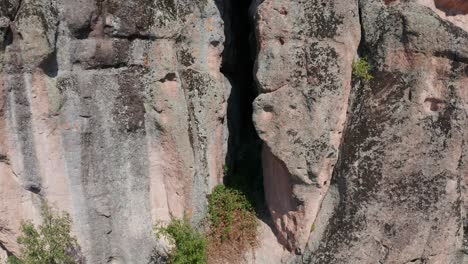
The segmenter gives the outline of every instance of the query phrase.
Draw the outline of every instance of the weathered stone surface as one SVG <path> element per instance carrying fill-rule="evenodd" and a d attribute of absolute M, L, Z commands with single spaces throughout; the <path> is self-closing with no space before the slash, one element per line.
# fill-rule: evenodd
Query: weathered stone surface
<path fill-rule="evenodd" d="M 152 224 L 187 214 L 196 224 L 204 217 L 206 208 L 206 195 L 221 179 L 227 143 L 226 104 L 230 86 L 220 71 L 224 37 L 222 20 L 214 1 L 105 1 L 83 0 L 78 1 L 24 0 L 20 1 L 1 1 L 0 30 L 2 39 L 0 85 L 0 244 L 14 254 L 19 252 L 16 240 L 21 220 L 30 219 L 40 223 L 39 209 L 42 200 L 47 199 L 55 208 L 70 211 L 74 222 L 74 228 L 88 263 L 148 263 L 156 243 L 152 233 Z"/>
<path fill-rule="evenodd" d="M 466 31 L 468 31 L 468 2 L 461 0 L 418 0 L 417 2 L 423 5 L 427 6 L 433 10 L 442 18 L 452 23 L 457 26 L 462 28 Z"/>
<path fill-rule="evenodd" d="M 0 263 L 6 263 L 7 261 L 7 255 L 6 251 L 1 248 L 0 249 Z"/>
<path fill-rule="evenodd" d="M 164 263 L 173 246 L 164 239 L 156 240 L 151 232 L 153 224 L 186 214 L 195 225 L 202 223 L 206 213 L 207 195 L 214 186 L 233 177 L 229 174 L 223 179 L 223 164 L 233 165 L 231 174 L 248 171 L 245 182 L 254 184 L 263 165 L 263 186 L 251 187 L 258 201 L 265 191 L 265 210 L 259 207 L 259 246 L 245 253 L 245 263 L 360 263 L 463 263 L 463 252 L 468 252 L 463 222 L 467 227 L 468 133 L 468 25 L 467 2 L 460 0 L 125 0 L 0 0 L 0 263 L 4 262 L 8 254 L 18 254 L 20 250 L 16 240 L 22 219 L 41 223 L 40 204 L 46 200 L 55 208 L 71 212 L 74 231 L 82 247 L 87 263 Z M 352 61 L 364 56 L 373 67 L 373 79 L 368 82 L 352 78 Z"/>
<path fill-rule="evenodd" d="M 351 81 L 351 64 L 358 46 L 360 37 L 358 6 L 356 1 L 300 1 L 293 4 L 288 1 L 264 1 L 259 6 L 257 23 L 259 54 L 257 60 L 256 75 L 261 93 L 254 102 L 254 121 L 260 138 L 264 141 L 263 160 L 264 182 L 266 201 L 282 243 L 292 250 L 299 250 L 304 247 L 322 200 L 328 189 L 334 164 L 338 156 L 338 149 L 345 120 Z"/>
<path fill-rule="evenodd" d="M 464 175 L 460 165 L 463 143 L 466 139 L 466 84 L 468 80 L 466 73 L 468 33 L 442 20 L 429 9 L 412 3 L 401 3 L 387 7 L 376 1 L 362 1 L 360 5 L 364 32 L 362 52 L 375 67 L 373 80 L 366 84 L 358 83 L 353 88 L 351 105 L 339 160 L 335 168 L 333 183 L 339 191 L 339 201 L 318 246 L 311 246 L 311 251 L 299 262 L 304 263 L 462 263 L 462 205 L 461 184 Z"/>

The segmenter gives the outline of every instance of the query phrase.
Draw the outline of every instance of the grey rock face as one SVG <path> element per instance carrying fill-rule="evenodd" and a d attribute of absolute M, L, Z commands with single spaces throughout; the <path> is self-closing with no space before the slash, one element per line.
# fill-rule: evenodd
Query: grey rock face
<path fill-rule="evenodd" d="M 442 19 L 431 10 L 413 1 L 362 1 L 358 2 L 310 1 L 291 4 L 280 1 L 264 1 L 259 5 L 257 26 L 259 46 L 256 74 L 261 94 L 254 102 L 254 120 L 259 135 L 264 142 L 263 165 L 266 200 L 281 242 L 291 249 L 304 252 L 292 262 L 305 263 L 461 263 L 462 211 L 461 183 L 464 179 L 462 147 L 466 139 L 466 64 L 467 32 Z M 368 83 L 355 82 L 350 94 L 351 62 L 356 53 L 368 59 L 373 66 L 373 80 Z M 359 38 L 359 21 L 362 34 Z"/>
<path fill-rule="evenodd" d="M 226 103 L 230 87 L 220 71 L 224 37 L 222 20 L 213 1 L 104 1 L 82 0 L 78 1 L 25 0 L 1 2 L 0 27 L 2 46 L 0 53 L 1 132 L 0 243 L 14 253 L 19 253 L 16 239 L 21 218 L 40 222 L 39 211 L 41 200 L 47 199 L 53 206 L 71 213 L 74 223 L 74 229 L 89 263 L 148 263 L 155 243 L 152 233 L 152 224 L 187 214 L 196 224 L 204 217 L 206 208 L 206 195 L 212 187 L 220 182 L 227 144 Z"/>
<path fill-rule="evenodd" d="M 152 233 L 152 225 L 186 215 L 198 226 L 206 215 L 207 195 L 213 187 L 232 176 L 222 179 L 224 162 L 234 167 L 232 174 L 246 172 L 243 181 L 256 184 L 261 165 L 263 169 L 263 185 L 250 188 L 257 199 L 264 194 L 266 211 L 259 228 L 259 246 L 246 253 L 245 263 L 449 263 L 458 264 L 463 262 L 466 203 L 468 98 L 468 16 L 465 2 L 458 0 L 254 0 L 60 0 L 0 0 L 0 264 L 8 255 L 20 253 L 17 241 L 21 220 L 30 219 L 40 224 L 40 204 L 46 200 L 55 208 L 71 212 L 73 228 L 88 263 L 163 263 L 173 245 L 164 240 L 156 241 Z M 367 82 L 352 77 L 352 62 L 359 57 L 367 59 L 372 66 L 373 79 Z"/>
<path fill-rule="evenodd" d="M 351 78 L 351 64 L 359 42 L 360 34 L 358 10 L 357 2 L 351 1 L 300 1 L 291 5 L 284 1 L 265 1 L 259 6 L 257 27 L 259 47 L 256 72 L 261 94 L 254 102 L 254 121 L 260 138 L 264 141 L 263 164 L 266 201 L 281 240 L 292 250 L 299 250 L 304 247 L 322 200 L 328 189 L 334 164 L 338 156 L 341 137 L 346 115 Z"/>
<path fill-rule="evenodd" d="M 339 201 L 323 234 L 318 237 L 311 235 L 310 252 L 303 257 L 301 263 L 462 263 L 462 203 L 461 186 L 465 174 L 461 167 L 463 146 L 466 139 L 466 73 L 468 33 L 442 20 L 429 9 L 411 3 L 386 6 L 376 1 L 360 1 L 362 27 L 364 32 L 360 53 L 367 57 L 375 68 L 372 73 L 374 77 L 369 83 L 356 82 L 353 88 L 350 108 L 339 159 L 334 171 L 333 182 L 339 193 Z"/>

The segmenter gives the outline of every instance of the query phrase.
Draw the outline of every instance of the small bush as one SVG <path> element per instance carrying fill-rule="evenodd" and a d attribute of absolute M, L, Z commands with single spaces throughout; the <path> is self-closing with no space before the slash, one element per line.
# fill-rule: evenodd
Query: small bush
<path fill-rule="evenodd" d="M 239 191 L 221 185 L 216 187 L 210 196 L 208 210 L 211 227 L 209 237 L 210 242 L 209 249 L 210 258 L 224 259 L 224 264 L 227 258 L 232 262 L 237 257 L 241 257 L 246 250 L 256 245 L 257 241 L 257 222 L 254 210 L 248 199 Z"/>
<path fill-rule="evenodd" d="M 8 258 L 8 262 L 6 263 L 11 264 L 22 264 L 23 262 L 16 257 L 15 256 L 11 256 L 9 257 Z"/>
<path fill-rule="evenodd" d="M 213 192 L 209 197 L 208 213 L 208 217 L 210 228 L 207 238 L 201 233 L 195 230 L 189 223 L 185 216 L 183 220 L 173 219 L 167 227 L 156 227 L 156 233 L 157 237 L 162 234 L 173 240 L 176 249 L 169 255 L 169 263 L 174 264 L 200 264 L 209 262 L 212 263 L 239 263 L 246 250 L 257 245 L 257 222 L 254 210 L 250 202 L 242 192 L 220 185 L 215 188 Z"/>
<path fill-rule="evenodd" d="M 22 235 L 17 240 L 22 247 L 21 255 L 18 258 L 13 256 L 8 259 L 8 264 L 48 264 L 52 263 L 61 264 L 70 264 L 81 263 L 81 259 L 80 248 L 76 239 L 71 234 L 71 220 L 68 214 L 64 213 L 61 215 L 54 213 L 48 205 L 44 204 L 41 211 L 43 222 L 37 229 L 31 222 L 26 222 L 22 224 L 21 229 Z"/>
<path fill-rule="evenodd" d="M 372 66 L 368 63 L 367 58 L 363 58 L 361 59 L 357 59 L 359 60 L 353 62 L 352 66 L 352 70 L 353 78 L 356 79 L 360 78 L 361 79 L 365 81 L 369 81 L 374 77 L 369 73 L 372 69 Z"/>
<path fill-rule="evenodd" d="M 156 229 L 156 234 L 165 234 L 174 241 L 175 249 L 169 257 L 169 263 L 174 264 L 203 264 L 207 263 L 207 241 L 204 235 L 195 230 L 190 224 L 187 218 L 185 216 L 184 219 L 173 219 L 170 224 L 166 227 Z"/>

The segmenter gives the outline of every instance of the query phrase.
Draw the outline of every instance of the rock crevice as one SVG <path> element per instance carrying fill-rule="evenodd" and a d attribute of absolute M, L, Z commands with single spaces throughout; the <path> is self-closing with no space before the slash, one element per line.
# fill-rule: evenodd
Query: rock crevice
<path fill-rule="evenodd" d="M 260 227 L 258 247 L 244 254 L 247 263 L 462 263 L 465 183 L 468 173 L 466 164 L 468 56 L 468 18 L 464 1 L 458 0 L 162 0 L 1 0 L 0 6 L 0 254 L 19 254 L 18 236 L 22 219 L 41 223 L 40 204 L 47 200 L 52 207 L 69 212 L 73 220 L 73 231 L 81 244 L 87 263 L 143 263 L 167 257 L 162 244 L 152 236 L 152 226 L 157 223 L 168 223 L 173 218 L 188 217 L 194 226 L 202 228 L 207 211 L 207 197 L 215 186 L 222 183 L 244 192 L 256 207 Z M 353 76 L 353 60 L 364 57 L 372 67 L 368 82 Z"/>

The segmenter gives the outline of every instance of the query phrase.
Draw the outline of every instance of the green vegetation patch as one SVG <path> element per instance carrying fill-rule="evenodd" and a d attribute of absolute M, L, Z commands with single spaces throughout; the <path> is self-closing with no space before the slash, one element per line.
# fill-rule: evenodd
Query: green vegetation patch
<path fill-rule="evenodd" d="M 204 235 L 193 228 L 186 217 L 182 219 L 173 219 L 167 227 L 157 228 L 157 234 L 163 234 L 168 236 L 175 243 L 175 248 L 169 257 L 169 263 L 174 264 L 185 264 L 189 263 L 198 264 L 203 264 L 207 263 L 207 240 Z"/>
<path fill-rule="evenodd" d="M 237 190 L 228 188 L 224 185 L 220 185 L 215 188 L 209 199 L 208 211 L 211 227 L 209 237 L 209 253 L 210 259 L 216 259 L 218 263 L 225 258 L 231 260 L 242 257 L 244 252 L 248 249 L 254 247 L 257 243 L 257 228 L 258 224 L 253 207 L 245 195 Z"/>
<path fill-rule="evenodd" d="M 75 237 L 71 236 L 71 220 L 68 214 L 64 213 L 60 214 L 53 212 L 47 204 L 43 204 L 41 213 L 43 221 L 37 228 L 30 222 L 26 222 L 22 224 L 21 229 L 22 235 L 18 237 L 17 241 L 22 247 L 21 255 L 17 257 L 9 257 L 8 264 L 48 264 L 52 263 L 63 264 L 70 264 L 81 263 L 82 258 L 79 245 Z"/>
<path fill-rule="evenodd" d="M 241 260 L 247 250 L 257 245 L 257 219 L 253 207 L 248 199 L 241 191 L 221 185 L 216 187 L 209 197 L 208 214 L 206 223 L 210 230 L 206 235 L 196 230 L 191 226 L 187 217 L 180 219 L 172 219 L 171 223 L 165 227 L 159 227 L 155 228 L 157 239 L 161 234 L 166 236 L 174 242 L 175 248 L 170 254 L 169 259 L 169 263 L 174 264 L 179 264 L 226 263 L 241 263 Z"/>
<path fill-rule="evenodd" d="M 352 71 L 353 79 L 361 79 L 365 81 L 370 81 L 373 77 L 370 73 L 371 69 L 372 71 L 372 66 L 368 63 L 367 58 L 362 58 L 355 61 L 353 61 L 352 67 Z"/>

